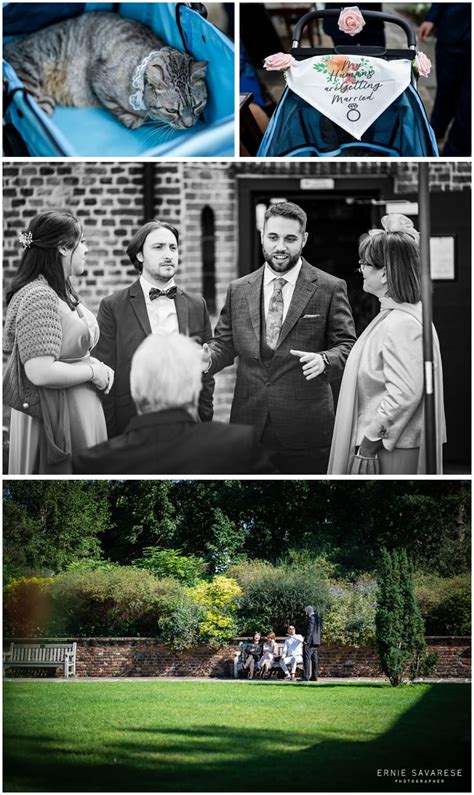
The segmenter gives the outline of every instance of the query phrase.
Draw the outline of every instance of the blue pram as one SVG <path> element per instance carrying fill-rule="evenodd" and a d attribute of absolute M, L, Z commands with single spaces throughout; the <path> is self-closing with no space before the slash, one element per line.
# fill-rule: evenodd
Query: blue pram
<path fill-rule="evenodd" d="M 38 30 L 69 17 L 92 11 L 112 11 L 146 25 L 162 40 L 174 47 L 208 63 L 207 78 L 209 98 L 202 120 L 189 130 L 174 130 L 158 128 L 152 131 L 148 125 L 136 130 L 128 129 L 106 109 L 57 107 L 51 117 L 47 116 L 27 93 L 11 66 L 3 61 L 4 101 L 4 123 L 3 144 L 4 154 L 15 156 L 141 156 L 230 156 L 234 154 L 234 48 L 230 40 L 206 19 L 206 9 L 201 3 L 131 3 L 3 3 L 3 41 Z"/>
<path fill-rule="evenodd" d="M 273 157 L 277 156 L 296 157 L 310 156 L 325 157 L 351 156 L 356 157 L 438 156 L 436 140 L 416 88 L 416 79 L 412 74 L 412 82 L 400 96 L 391 104 L 365 132 L 359 141 L 288 88 L 284 92 L 270 122 L 257 153 L 258 157 Z M 389 60 L 402 59 L 415 60 L 416 36 L 410 24 L 400 17 L 380 12 L 362 11 L 363 16 L 383 19 L 402 28 L 407 36 L 408 50 L 387 50 L 381 47 L 355 46 L 338 46 L 334 48 L 300 48 L 302 30 L 311 21 L 319 18 L 339 16 L 340 9 L 310 12 L 299 20 L 294 31 L 291 54 L 297 61 L 319 55 L 365 55 Z"/>

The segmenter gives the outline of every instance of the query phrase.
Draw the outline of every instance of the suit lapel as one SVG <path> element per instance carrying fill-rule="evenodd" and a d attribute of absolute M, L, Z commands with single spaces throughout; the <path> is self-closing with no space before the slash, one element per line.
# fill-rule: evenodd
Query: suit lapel
<path fill-rule="evenodd" d="M 185 295 L 179 287 L 175 299 L 175 303 L 178 322 L 179 332 L 184 335 L 189 336 L 188 302 Z"/>
<path fill-rule="evenodd" d="M 247 298 L 251 322 L 258 341 L 260 342 L 261 330 L 261 301 L 262 283 L 264 267 L 263 266 L 249 276 L 247 287 Z"/>
<path fill-rule="evenodd" d="M 305 307 L 317 288 L 317 277 L 314 273 L 310 265 L 303 259 L 302 266 L 295 287 L 291 302 L 284 322 L 281 331 L 276 348 L 277 349 L 286 338 L 293 327 L 300 317 Z"/>
<path fill-rule="evenodd" d="M 146 337 L 151 334 L 151 328 L 142 288 L 141 287 L 139 280 L 138 280 L 129 287 L 129 295 L 131 306 Z"/>

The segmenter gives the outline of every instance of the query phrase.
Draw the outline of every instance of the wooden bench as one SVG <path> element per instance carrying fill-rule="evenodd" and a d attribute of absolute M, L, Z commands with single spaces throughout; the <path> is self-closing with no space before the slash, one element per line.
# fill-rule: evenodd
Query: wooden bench
<path fill-rule="evenodd" d="M 244 651 L 244 648 L 251 639 L 247 641 L 243 641 L 239 643 L 239 651 L 234 653 L 233 670 L 234 674 L 234 678 L 239 678 L 239 674 L 242 670 L 246 655 Z M 283 672 L 280 666 L 281 653 L 285 642 L 276 640 L 276 650 L 272 665 L 271 671 L 280 671 L 283 677 Z M 297 670 L 299 669 L 303 670 L 303 663 L 299 662 L 297 665 Z M 256 666 L 254 671 L 257 671 Z"/>
<path fill-rule="evenodd" d="M 5 677 L 5 670 L 12 667 L 23 668 L 36 668 L 51 667 L 55 668 L 62 667 L 65 678 L 75 676 L 76 668 L 76 642 L 68 643 L 29 644 L 11 642 L 9 651 L 3 653 L 3 674 Z"/>

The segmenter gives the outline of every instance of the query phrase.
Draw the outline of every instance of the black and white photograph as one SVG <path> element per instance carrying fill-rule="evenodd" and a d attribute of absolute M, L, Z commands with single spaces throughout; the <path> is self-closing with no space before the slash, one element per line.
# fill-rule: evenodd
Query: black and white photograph
<path fill-rule="evenodd" d="M 196 163 L 16 163 L 4 166 L 4 221 L 6 297 L 5 350 L 10 353 L 4 383 L 9 474 L 294 474 L 468 474 L 470 470 L 470 163 L 416 164 L 302 164 Z"/>

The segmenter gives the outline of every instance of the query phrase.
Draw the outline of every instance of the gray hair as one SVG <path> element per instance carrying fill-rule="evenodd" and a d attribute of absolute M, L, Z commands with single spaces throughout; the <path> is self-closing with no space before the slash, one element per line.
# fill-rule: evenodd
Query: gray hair
<path fill-rule="evenodd" d="M 202 384 L 202 370 L 203 364 L 201 350 L 196 342 L 180 334 L 167 335 L 161 334 L 150 334 L 139 346 L 132 359 L 130 378 L 131 394 L 136 406 L 138 414 L 145 414 L 173 408 L 184 408 L 196 411 Z"/>
<path fill-rule="evenodd" d="M 304 608 L 304 611 L 309 614 L 315 612 L 313 607 L 309 605 Z"/>

